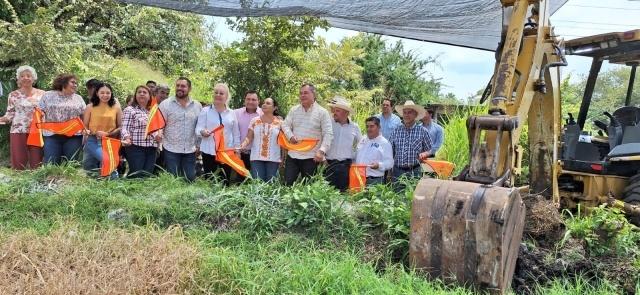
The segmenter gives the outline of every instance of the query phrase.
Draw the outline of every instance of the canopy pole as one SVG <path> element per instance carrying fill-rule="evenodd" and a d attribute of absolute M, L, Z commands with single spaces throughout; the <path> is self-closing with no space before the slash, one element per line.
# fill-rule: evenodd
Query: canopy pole
<path fill-rule="evenodd" d="M 630 104 L 631 96 L 633 92 L 634 83 L 635 81 L 635 77 L 638 63 L 635 63 L 631 65 L 631 69 L 630 78 L 628 85 L 625 103 L 625 106 L 629 106 Z"/>

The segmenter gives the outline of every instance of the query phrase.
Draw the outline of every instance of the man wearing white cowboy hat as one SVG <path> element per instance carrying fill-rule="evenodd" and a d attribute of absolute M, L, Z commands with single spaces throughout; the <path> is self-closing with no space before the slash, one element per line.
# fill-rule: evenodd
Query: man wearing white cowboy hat
<path fill-rule="evenodd" d="M 403 125 L 394 130 L 389 141 L 391 142 L 394 154 L 394 165 L 392 174 L 392 178 L 394 183 L 402 176 L 413 178 L 421 177 L 420 160 L 425 159 L 430 156 L 429 152 L 431 149 L 431 141 L 428 131 L 419 124 L 416 123 L 425 116 L 426 110 L 421 106 L 415 104 L 412 100 L 408 100 L 402 105 L 396 106 L 396 111 L 403 116 Z"/>
<path fill-rule="evenodd" d="M 344 97 L 336 96 L 328 105 L 332 110 L 334 121 L 332 122 L 333 134 L 333 139 L 330 148 L 327 152 L 326 159 L 328 165 L 325 171 L 325 176 L 330 184 L 343 192 L 347 190 L 348 186 L 349 168 L 355 156 L 355 147 L 362 137 L 360 130 L 356 124 L 349 119 L 349 114 L 353 112 L 350 103 Z"/>

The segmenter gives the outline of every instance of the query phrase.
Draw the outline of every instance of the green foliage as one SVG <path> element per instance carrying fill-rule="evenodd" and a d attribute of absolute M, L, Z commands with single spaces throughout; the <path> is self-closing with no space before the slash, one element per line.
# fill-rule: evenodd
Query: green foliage
<path fill-rule="evenodd" d="M 567 230 L 564 240 L 573 237 L 584 240 L 590 253 L 594 255 L 622 255 L 630 257 L 637 257 L 640 253 L 638 246 L 640 243 L 640 234 L 635 226 L 629 223 L 621 209 L 608 207 L 604 204 L 592 209 L 586 215 L 579 210 L 576 216 L 570 213 L 566 223 Z"/>
<path fill-rule="evenodd" d="M 285 97 L 296 90 L 299 85 L 292 85 L 293 77 L 287 74 L 289 68 L 297 72 L 302 64 L 292 54 L 297 50 L 307 50 L 315 46 L 313 35 L 317 28 L 327 28 L 326 21 L 313 17 L 262 17 L 260 18 L 238 18 L 234 20 L 228 19 L 228 23 L 233 30 L 244 34 L 242 41 L 232 43 L 229 47 L 217 46 L 216 62 L 222 72 L 220 78 L 230 86 L 232 98 L 231 104 L 236 107 L 242 105 L 244 98 L 244 92 L 250 89 L 258 91 L 261 97 L 273 97 L 277 99 Z"/>
<path fill-rule="evenodd" d="M 628 84 L 630 76 L 630 68 L 627 66 L 618 66 L 610 70 L 601 72 L 598 77 L 593 94 L 591 103 L 587 117 L 587 121 L 585 125 L 585 129 L 590 130 L 597 130 L 591 122 L 598 119 L 608 123 L 608 119 L 602 114 L 605 110 L 611 113 L 617 109 L 624 106 Z M 561 86 L 561 91 L 563 103 L 563 116 L 570 112 L 577 117 L 584 92 L 587 76 L 582 76 L 578 82 L 572 83 L 569 81 L 569 77 L 565 78 Z M 631 99 L 630 105 L 636 105 L 640 104 L 640 75 L 638 75 L 634 84 L 634 90 Z"/>
<path fill-rule="evenodd" d="M 318 244 L 308 239 L 303 235 L 289 234 L 277 234 L 266 240 L 257 240 L 237 232 L 227 232 L 217 233 L 201 232 L 192 234 L 191 238 L 196 240 L 205 257 L 196 280 L 203 293 L 220 294 L 473 294 L 468 290 L 461 287 L 446 286 L 440 281 L 427 281 L 418 274 L 406 270 L 398 266 L 392 266 L 383 271 L 377 271 L 372 265 L 361 260 L 362 249 L 347 249 Z"/>
<path fill-rule="evenodd" d="M 457 175 L 465 166 L 469 164 L 469 142 L 467 128 L 467 121 L 470 116 L 486 113 L 486 107 L 482 106 L 475 106 L 452 114 L 444 117 L 442 121 L 447 122 L 443 124 L 445 137 L 444 138 L 444 143 L 436 155 L 437 159 L 451 162 L 456 165 L 453 175 Z"/>
<path fill-rule="evenodd" d="M 382 96 L 376 99 L 377 104 L 381 103 L 382 99 L 391 99 L 400 103 L 410 99 L 421 105 L 437 101 L 440 96 L 441 83 L 436 79 L 429 77 L 429 73 L 424 69 L 427 65 L 436 63 L 437 57 L 428 57 L 424 59 L 414 52 L 405 50 L 402 42 L 399 41 L 392 46 L 388 46 L 381 35 L 365 34 L 360 34 L 354 38 L 358 47 L 364 49 L 365 55 L 356 62 L 363 67 L 362 76 L 362 84 L 366 89 L 383 88 Z"/>
<path fill-rule="evenodd" d="M 578 277 L 574 279 L 561 279 L 555 280 L 547 287 L 537 286 L 535 294 L 544 295 L 566 295 L 570 294 L 574 295 L 591 294 L 597 294 L 601 295 L 610 294 L 620 294 L 620 290 L 618 290 L 608 282 L 605 280 L 600 280 L 593 282 L 581 277 Z"/>
<path fill-rule="evenodd" d="M 351 199 L 339 194 L 320 179 L 288 188 L 274 183 L 249 182 L 237 187 L 223 187 L 220 183 L 199 181 L 189 184 L 165 174 L 157 178 L 138 180 L 104 181 L 86 178 L 76 162 L 60 166 L 46 166 L 34 171 L 17 172 L 0 168 L 0 236 L 17 231 L 32 230 L 44 234 L 70 221 L 78 224 L 80 230 L 123 227 L 133 231 L 143 231 L 152 228 L 167 228 L 181 224 L 189 241 L 197 246 L 199 259 L 197 275 L 187 282 L 194 293 L 237 294 L 325 293 L 338 294 L 369 293 L 380 294 L 474 294 L 471 290 L 425 279 L 424 275 L 405 268 L 394 259 L 381 269 L 368 260 L 371 249 L 363 246 L 363 232 L 373 233 L 381 230 L 387 239 L 393 239 L 389 250 L 406 252 L 409 229 L 409 207 L 414 183 L 406 183 L 410 188 L 397 195 L 387 187 L 378 186 Z M 575 279 L 559 279 L 549 286 L 536 286 L 536 294 L 611 294 L 618 290 L 605 282 L 593 283 L 579 277 Z M 122 212 L 116 220 L 111 213 L 118 210 Z"/>
<path fill-rule="evenodd" d="M 114 57 L 129 56 L 145 60 L 167 73 L 180 73 L 199 64 L 196 55 L 204 49 L 202 17 L 170 11 L 125 4 L 109 0 L 98 0 L 76 1 L 55 0 L 53 1 L 35 1 L 28 5 L 20 1 L 8 1 L 7 9 L 16 8 L 20 20 L 10 17 L 0 11 L 0 15 L 4 29 L 0 31 L 0 45 L 3 49 L 0 53 L 0 79 L 4 80 L 15 79 L 14 71 L 19 65 L 28 64 L 36 68 L 39 74 L 42 88 L 47 88 L 52 78 L 59 73 L 68 72 L 80 75 L 98 67 L 94 62 L 101 62 Z"/>

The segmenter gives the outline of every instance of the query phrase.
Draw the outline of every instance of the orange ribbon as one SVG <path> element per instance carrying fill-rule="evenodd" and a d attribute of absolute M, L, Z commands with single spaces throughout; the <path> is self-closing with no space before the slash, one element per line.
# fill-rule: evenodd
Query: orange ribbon
<path fill-rule="evenodd" d="M 233 169 L 240 175 L 246 178 L 251 178 L 249 171 L 246 168 L 243 161 L 241 159 L 236 153 L 234 149 L 227 149 L 225 145 L 224 130 L 224 125 L 220 125 L 212 131 L 215 143 L 216 157 L 216 161 L 229 165 Z"/>
<path fill-rule="evenodd" d="M 56 134 L 65 136 L 70 137 L 85 129 L 83 122 L 80 118 L 75 118 L 70 120 L 62 122 L 52 122 L 36 123 L 37 128 L 48 130 Z"/>
<path fill-rule="evenodd" d="M 280 132 L 277 139 L 277 143 L 283 148 L 290 151 L 306 152 L 312 150 L 317 144 L 319 140 L 317 139 L 307 138 L 299 140 L 298 139 L 298 143 L 294 144 L 289 141 L 284 134 L 284 132 Z"/>

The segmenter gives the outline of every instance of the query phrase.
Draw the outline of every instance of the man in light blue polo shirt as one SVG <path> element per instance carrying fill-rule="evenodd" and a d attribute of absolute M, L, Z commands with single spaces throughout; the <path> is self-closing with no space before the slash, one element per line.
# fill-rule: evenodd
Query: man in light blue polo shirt
<path fill-rule="evenodd" d="M 382 103 L 382 112 L 375 116 L 380 120 L 381 132 L 382 136 L 386 138 L 386 139 L 390 139 L 392 133 L 397 127 L 402 125 L 401 119 L 397 115 L 393 114 L 393 110 L 392 101 L 389 99 L 384 99 Z"/>
<path fill-rule="evenodd" d="M 424 117 L 421 119 L 423 128 L 424 128 L 428 131 L 431 142 L 431 148 L 430 152 L 431 157 L 435 157 L 436 154 L 442 145 L 444 141 L 444 130 L 442 126 L 438 124 L 433 118 L 434 114 L 434 110 L 427 106 L 427 111 Z"/>

